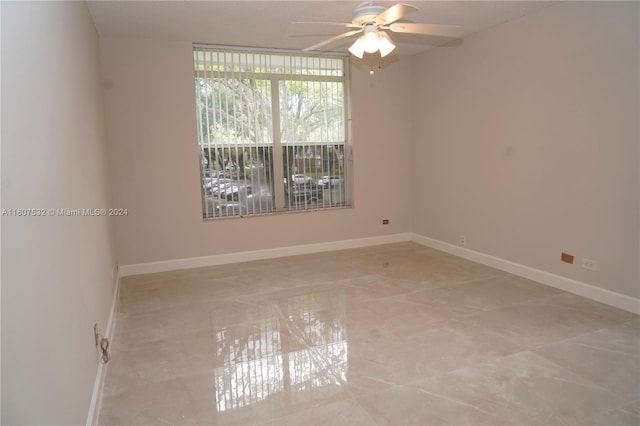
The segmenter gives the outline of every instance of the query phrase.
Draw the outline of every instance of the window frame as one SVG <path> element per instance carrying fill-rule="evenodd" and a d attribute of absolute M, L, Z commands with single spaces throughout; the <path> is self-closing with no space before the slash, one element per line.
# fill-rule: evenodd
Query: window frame
<path fill-rule="evenodd" d="M 351 130 L 351 104 L 350 55 L 338 53 L 310 53 L 290 50 L 253 48 L 200 44 L 193 44 L 194 78 L 196 89 L 195 97 L 197 117 L 197 141 L 200 176 L 202 217 L 204 221 L 241 218 L 261 216 L 353 208 L 354 203 L 353 190 L 353 154 Z M 270 150 L 272 205 L 268 211 L 250 212 L 243 213 L 241 208 L 238 213 L 216 215 L 213 210 L 208 209 L 207 192 L 205 186 L 206 174 L 211 168 L 206 168 L 203 160 L 205 147 L 211 148 L 211 143 L 204 143 L 202 139 L 202 118 L 199 103 L 198 86 L 201 80 L 208 77 L 206 72 L 198 69 L 197 53 L 208 51 L 217 53 L 266 55 L 287 60 L 295 58 L 338 60 L 342 62 L 342 76 L 315 75 L 303 74 L 308 68 L 301 67 L 293 68 L 299 73 L 273 72 L 241 73 L 236 81 L 242 81 L 243 77 L 249 76 L 270 82 L 270 94 L 271 122 L 270 127 L 260 127 L 270 134 L 270 142 L 257 142 L 248 148 L 266 148 Z M 342 84 L 342 103 L 343 139 L 338 141 L 283 142 L 282 138 L 285 131 L 283 122 L 280 115 L 281 104 L 280 91 L 280 84 L 288 82 L 337 82 Z M 285 205 L 293 199 L 285 194 L 285 166 L 288 160 L 283 157 L 286 147 L 304 148 L 317 147 L 342 147 L 342 157 L 341 162 L 343 183 L 341 191 L 342 200 L 338 203 L 332 202 L 301 208 L 297 205 Z M 332 167 L 326 172 L 332 179 L 336 168 Z M 331 190 L 331 178 L 326 186 Z M 246 149 L 243 141 L 242 150 Z"/>

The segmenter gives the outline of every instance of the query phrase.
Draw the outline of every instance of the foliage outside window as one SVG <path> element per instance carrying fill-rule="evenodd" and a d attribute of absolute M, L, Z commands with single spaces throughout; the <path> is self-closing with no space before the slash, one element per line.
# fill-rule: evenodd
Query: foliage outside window
<path fill-rule="evenodd" d="M 196 46 L 194 50 L 195 84 L 199 150 L 200 148 L 203 218 L 234 217 L 290 211 L 303 211 L 350 206 L 349 176 L 350 154 L 347 138 L 348 93 L 346 72 L 347 56 L 328 56 Z"/>

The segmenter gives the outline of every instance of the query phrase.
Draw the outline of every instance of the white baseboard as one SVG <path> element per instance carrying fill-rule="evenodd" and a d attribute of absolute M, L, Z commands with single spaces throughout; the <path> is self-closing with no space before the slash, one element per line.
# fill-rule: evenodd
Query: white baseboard
<path fill-rule="evenodd" d="M 413 233 L 410 239 L 419 244 L 439 250 L 482 264 L 547 285 L 603 303 L 640 315 L 640 299 L 635 298 L 568 278 L 486 254 Z"/>
<path fill-rule="evenodd" d="M 283 247 L 277 248 L 215 255 L 136 264 L 124 265 L 120 266 L 120 276 L 126 276 L 194 268 L 274 258 L 297 255 L 318 253 L 328 251 L 356 248 L 393 243 L 411 241 L 412 233 L 401 233 L 381 236 L 321 243 Z"/>
<path fill-rule="evenodd" d="M 210 266 L 299 255 L 409 241 L 433 248 L 482 264 L 532 280 L 640 315 L 640 299 L 635 298 L 575 280 L 490 255 L 413 233 L 403 233 L 381 236 L 321 243 L 283 247 L 271 249 L 258 250 L 154 262 L 125 265 L 120 266 L 119 277 L 134 275 Z"/>
<path fill-rule="evenodd" d="M 86 424 L 88 426 L 98 425 L 97 424 L 102 397 L 107 366 L 100 359 L 98 362 L 98 367 L 88 414 Z M 115 326 L 115 320 L 120 287 L 120 273 L 118 272 L 115 278 L 115 286 L 108 320 L 104 332 L 104 337 L 108 339 L 110 343 L 113 342 L 113 334 Z"/>

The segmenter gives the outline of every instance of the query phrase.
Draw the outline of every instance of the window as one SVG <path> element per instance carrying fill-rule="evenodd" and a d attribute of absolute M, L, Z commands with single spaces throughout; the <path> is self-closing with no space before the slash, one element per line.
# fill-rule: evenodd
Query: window
<path fill-rule="evenodd" d="M 345 207 L 350 205 L 349 176 L 350 154 L 347 135 L 348 93 L 347 81 L 348 57 L 315 55 L 194 46 L 194 60 L 198 134 L 201 164 L 203 218 L 238 217 L 287 211 L 302 211 Z"/>

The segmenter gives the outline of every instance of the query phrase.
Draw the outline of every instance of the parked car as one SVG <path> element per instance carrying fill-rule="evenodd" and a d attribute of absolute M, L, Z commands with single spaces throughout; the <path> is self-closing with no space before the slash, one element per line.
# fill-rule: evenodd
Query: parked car
<path fill-rule="evenodd" d="M 225 178 L 217 179 L 217 180 L 211 184 L 209 193 L 213 196 L 220 198 L 224 198 L 226 191 L 234 186 L 236 186 L 233 180 Z"/>
<path fill-rule="evenodd" d="M 221 188 L 228 184 L 232 183 L 232 179 L 213 177 L 204 177 L 204 188 L 207 194 L 211 195 L 215 192 L 219 192 Z"/>
<path fill-rule="evenodd" d="M 334 176 L 323 176 L 318 179 L 317 185 L 321 187 L 322 188 L 326 188 L 335 186 L 339 185 L 343 185 L 343 179 L 342 177 Z"/>
<path fill-rule="evenodd" d="M 247 195 L 252 195 L 252 187 L 249 185 L 240 185 L 232 184 L 227 186 L 222 190 L 220 191 L 219 198 L 229 201 L 238 201 L 240 194 Z"/>
<path fill-rule="evenodd" d="M 298 184 L 294 184 L 293 188 L 293 192 L 291 196 L 292 201 L 297 204 L 308 204 L 315 203 L 322 199 L 323 194 L 322 192 L 322 188 L 310 181 L 305 183 Z"/>
<path fill-rule="evenodd" d="M 264 186 L 258 189 L 253 189 L 251 186 L 243 185 L 235 187 L 235 191 L 230 192 L 223 203 L 216 205 L 216 216 L 226 216 L 246 213 L 267 212 L 273 211 L 274 207 L 273 196 L 268 187 Z"/>
<path fill-rule="evenodd" d="M 291 176 L 293 184 L 304 184 L 308 183 L 313 182 L 312 178 L 308 176 L 300 174 L 295 174 Z"/>

